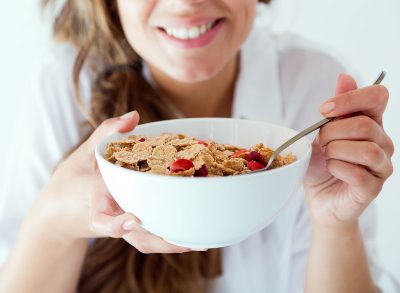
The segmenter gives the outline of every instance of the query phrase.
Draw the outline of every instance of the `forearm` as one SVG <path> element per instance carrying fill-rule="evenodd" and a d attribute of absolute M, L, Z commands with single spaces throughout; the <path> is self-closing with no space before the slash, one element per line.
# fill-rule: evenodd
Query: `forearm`
<path fill-rule="evenodd" d="M 311 245 L 308 260 L 306 276 L 305 293 L 321 292 L 328 293 L 340 293 L 344 292 L 361 293 L 376 293 L 377 291 L 372 279 L 362 238 L 357 224 L 353 226 L 339 231 L 333 231 L 319 227 L 314 226 Z"/>
<path fill-rule="evenodd" d="M 7 292 L 11 293 L 24 292 L 28 293 L 31 292 L 75 292 L 84 258 L 87 250 L 87 240 L 81 239 L 70 241 L 63 241 L 54 237 L 34 223 L 28 221 L 26 221 L 21 230 L 12 252 L 7 262 L 0 273 L 0 292 Z M 57 223 L 52 224 L 57 226 Z"/>

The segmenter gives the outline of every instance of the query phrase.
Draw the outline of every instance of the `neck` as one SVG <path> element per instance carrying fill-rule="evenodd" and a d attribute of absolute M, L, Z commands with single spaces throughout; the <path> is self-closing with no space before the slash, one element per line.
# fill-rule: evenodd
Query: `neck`
<path fill-rule="evenodd" d="M 162 72 L 151 66 L 149 68 L 153 78 L 156 83 L 161 94 L 168 98 L 172 103 L 176 107 L 182 112 L 185 117 L 230 117 L 231 114 L 235 83 L 237 77 L 239 58 L 235 57 L 225 65 L 225 67 L 215 76 L 209 80 L 192 83 L 185 83 L 177 81 L 166 75 Z"/>

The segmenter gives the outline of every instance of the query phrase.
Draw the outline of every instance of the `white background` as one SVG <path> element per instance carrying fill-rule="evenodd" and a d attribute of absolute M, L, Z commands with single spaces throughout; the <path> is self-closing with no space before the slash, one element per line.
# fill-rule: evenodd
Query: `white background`
<path fill-rule="evenodd" d="M 400 0 L 394 0 L 291 0 L 275 0 L 272 24 L 275 31 L 291 31 L 299 33 L 324 44 L 341 54 L 349 64 L 357 69 L 366 84 L 373 81 L 381 69 L 385 69 L 388 73 L 384 83 L 390 89 L 391 97 L 385 118 L 385 123 L 387 131 L 395 141 L 396 147 L 400 147 Z M 43 55 L 48 45 L 49 26 L 41 23 L 37 1 L 31 0 L 5 1 L 0 11 L 0 34 L 1 38 L 0 57 L 0 84 L 1 88 L 0 103 L 0 131 L 1 135 L 0 152 L 3 156 L 12 145 L 8 139 L 23 95 L 29 94 L 26 89 L 33 69 Z M 378 199 L 379 216 L 378 223 L 378 249 L 384 266 L 400 279 L 400 157 L 397 151 L 394 158 L 395 172 L 387 183 Z M 389 287 L 383 292 L 393 292 Z M 0 175 L 4 172 L 0 165 Z"/>

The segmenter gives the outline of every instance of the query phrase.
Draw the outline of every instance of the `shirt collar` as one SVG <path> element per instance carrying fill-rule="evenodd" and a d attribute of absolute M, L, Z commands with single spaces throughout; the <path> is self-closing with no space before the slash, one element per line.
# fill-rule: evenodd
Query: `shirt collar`
<path fill-rule="evenodd" d="M 236 84 L 232 115 L 232 117 L 271 122 L 277 124 L 281 124 L 283 119 L 282 114 L 282 103 L 279 74 L 278 53 L 273 37 L 265 26 L 256 24 L 248 38 L 242 46 L 239 76 Z"/>

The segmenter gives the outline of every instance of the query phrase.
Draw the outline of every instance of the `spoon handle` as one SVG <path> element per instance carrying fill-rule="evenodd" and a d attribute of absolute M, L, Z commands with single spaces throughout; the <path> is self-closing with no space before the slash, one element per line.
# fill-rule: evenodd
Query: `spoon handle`
<path fill-rule="evenodd" d="M 278 154 L 292 144 L 298 140 L 321 127 L 334 119 L 333 117 L 329 118 L 325 118 L 322 120 L 316 123 L 305 129 L 287 141 L 275 150 L 274 152 Z"/>
<path fill-rule="evenodd" d="M 312 125 L 299 133 L 295 136 L 290 139 L 280 146 L 275 150 L 270 158 L 266 167 L 259 171 L 268 169 L 277 156 L 285 149 L 292 144 L 298 140 L 321 127 L 335 118 L 333 117 L 328 117 Z M 382 71 L 377 79 L 374 83 L 374 85 L 380 84 L 386 75 L 386 71 Z"/>

